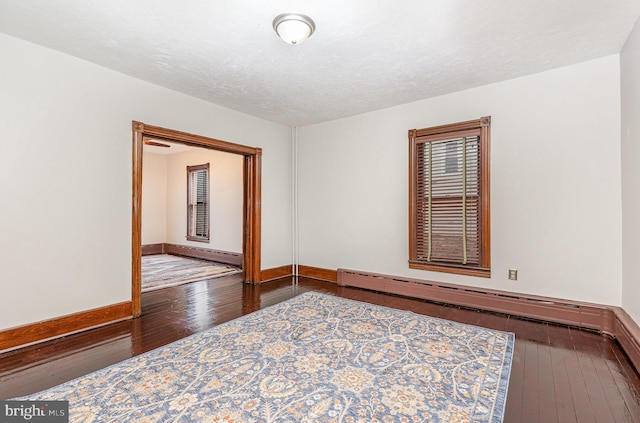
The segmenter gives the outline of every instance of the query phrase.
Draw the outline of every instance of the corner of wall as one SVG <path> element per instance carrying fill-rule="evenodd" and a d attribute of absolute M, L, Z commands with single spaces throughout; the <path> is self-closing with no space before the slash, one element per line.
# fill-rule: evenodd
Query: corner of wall
<path fill-rule="evenodd" d="M 622 291 L 621 303 L 623 308 L 636 323 L 640 322 L 640 269 L 637 264 L 637 259 L 640 254 L 640 248 L 636 242 L 640 234 L 640 222 L 637 217 L 640 213 L 640 123 L 637 118 L 640 113 L 640 19 L 631 32 L 620 54 L 621 120 L 621 165 L 622 199 Z"/>

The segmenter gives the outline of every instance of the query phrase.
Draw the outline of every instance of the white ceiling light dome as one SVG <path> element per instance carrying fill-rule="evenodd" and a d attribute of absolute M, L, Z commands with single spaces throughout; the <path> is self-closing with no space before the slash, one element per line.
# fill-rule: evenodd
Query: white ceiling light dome
<path fill-rule="evenodd" d="M 281 39 L 289 44 L 294 45 L 302 44 L 305 40 L 311 36 L 315 30 L 315 24 L 313 20 L 306 15 L 291 13 L 286 13 L 277 16 L 273 21 L 273 27 L 275 31 Z"/>

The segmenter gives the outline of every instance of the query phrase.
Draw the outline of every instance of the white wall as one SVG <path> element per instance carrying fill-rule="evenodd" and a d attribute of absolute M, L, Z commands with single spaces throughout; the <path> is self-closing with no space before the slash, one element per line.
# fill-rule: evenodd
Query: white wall
<path fill-rule="evenodd" d="M 607 304 L 620 305 L 621 298 L 620 78 L 619 55 L 607 57 L 538 74 L 383 110 L 299 129 L 299 158 L 300 264 L 330 268 L 345 268 Z M 492 277 L 487 279 L 408 269 L 408 130 L 491 116 L 491 229 Z M 519 269 L 519 281 L 508 281 L 507 268 Z"/>
<path fill-rule="evenodd" d="M 635 26 L 621 53 L 621 93 L 622 115 L 622 239 L 623 266 L 622 271 L 622 304 L 626 311 L 633 317 L 635 321 L 640 323 L 640 270 L 638 266 L 640 255 L 640 115 L 640 21 Z"/>
<path fill-rule="evenodd" d="M 0 329 L 12 327 L 130 300 L 131 292 L 131 120 L 138 121 L 242 144 L 263 148 L 262 223 L 262 269 L 291 263 L 291 128 L 265 121 L 135 79 L 67 55 L 0 34 L 2 61 L 0 68 L 0 197 L 3 201 L 0 211 L 0 290 Z"/>
<path fill-rule="evenodd" d="M 166 243 L 185 245 L 233 252 L 242 253 L 243 186 L 243 156 L 211 150 L 200 149 L 195 151 L 175 154 L 168 156 L 168 168 L 166 214 Z M 186 167 L 206 163 L 210 164 L 210 241 L 205 243 L 186 240 L 187 226 L 186 206 L 187 192 L 187 176 Z"/>
<path fill-rule="evenodd" d="M 142 245 L 162 243 L 166 243 L 167 215 L 167 156 L 144 151 L 143 156 L 142 189 Z"/>

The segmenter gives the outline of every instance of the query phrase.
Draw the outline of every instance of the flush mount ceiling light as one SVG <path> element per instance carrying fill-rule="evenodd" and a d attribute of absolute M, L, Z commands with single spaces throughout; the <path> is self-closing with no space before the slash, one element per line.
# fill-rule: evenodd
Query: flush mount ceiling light
<path fill-rule="evenodd" d="M 303 43 L 315 30 L 315 24 L 313 20 L 306 15 L 291 13 L 286 13 L 277 16 L 273 21 L 273 27 L 275 31 L 282 40 L 290 44 L 295 45 Z"/>

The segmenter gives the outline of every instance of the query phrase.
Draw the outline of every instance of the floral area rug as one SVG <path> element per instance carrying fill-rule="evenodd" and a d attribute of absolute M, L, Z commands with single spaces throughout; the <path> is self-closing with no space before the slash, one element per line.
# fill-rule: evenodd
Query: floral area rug
<path fill-rule="evenodd" d="M 142 291 L 144 292 L 206 279 L 224 276 L 241 272 L 241 268 L 219 263 L 176 256 L 165 254 L 158 255 L 150 255 L 142 257 Z"/>
<path fill-rule="evenodd" d="M 71 422 L 343 422 L 502 422 L 514 343 L 513 334 L 443 320 L 317 293 L 306 293 L 293 298 L 64 384 L 21 399 L 38 400 L 69 400 Z"/>

